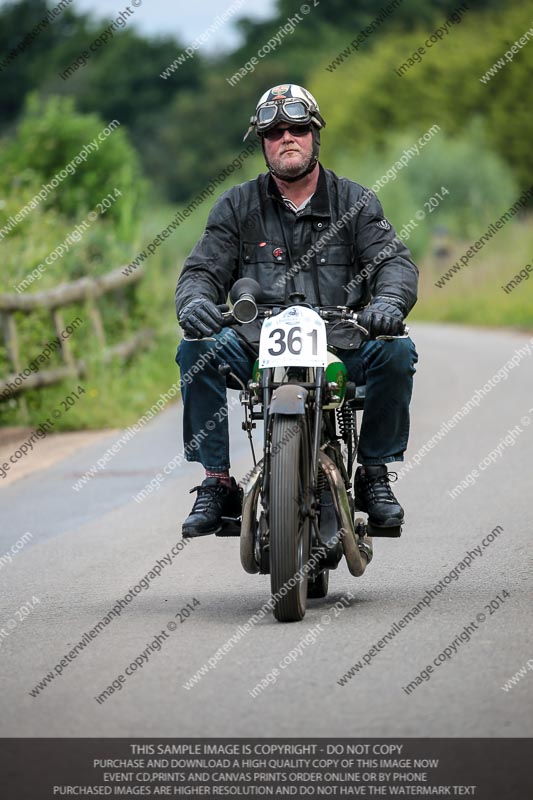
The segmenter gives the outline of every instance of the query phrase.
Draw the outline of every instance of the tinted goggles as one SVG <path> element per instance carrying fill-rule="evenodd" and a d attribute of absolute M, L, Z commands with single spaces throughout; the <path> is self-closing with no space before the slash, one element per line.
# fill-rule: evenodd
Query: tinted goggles
<path fill-rule="evenodd" d="M 281 101 L 272 101 L 264 104 L 257 110 L 256 127 L 258 132 L 262 133 L 281 121 L 292 122 L 307 123 L 311 121 L 312 116 L 307 106 L 301 100 L 289 98 Z"/>
<path fill-rule="evenodd" d="M 309 123 L 304 125 L 292 125 L 285 128 L 281 128 L 277 126 L 266 131 L 262 134 L 262 137 L 271 141 L 276 141 L 281 139 L 287 130 L 291 136 L 302 137 L 311 132 L 312 127 Z"/>

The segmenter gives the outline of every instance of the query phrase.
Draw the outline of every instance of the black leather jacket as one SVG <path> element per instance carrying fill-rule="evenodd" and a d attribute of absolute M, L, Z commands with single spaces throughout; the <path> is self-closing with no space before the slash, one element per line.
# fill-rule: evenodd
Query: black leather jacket
<path fill-rule="evenodd" d="M 356 309 L 363 307 L 375 296 L 389 296 L 407 314 L 417 301 L 418 272 L 408 250 L 384 216 L 381 205 L 375 194 L 349 179 L 341 178 L 321 166 L 316 192 L 307 207 L 297 215 L 285 206 L 275 183 L 269 173 L 260 174 L 258 178 L 231 188 L 220 197 L 211 210 L 204 233 L 186 260 L 177 284 L 175 296 L 177 315 L 189 300 L 203 295 L 218 304 L 226 302 L 228 293 L 234 281 L 245 275 L 256 279 L 264 289 L 262 302 L 272 304 L 287 302 L 290 292 L 301 291 L 312 305 L 346 305 Z M 352 326 L 343 325 L 328 333 L 329 343 L 340 348 L 357 347 L 360 343 L 360 336 Z M 241 336 L 254 345 L 258 342 L 260 322 L 235 328 Z"/>

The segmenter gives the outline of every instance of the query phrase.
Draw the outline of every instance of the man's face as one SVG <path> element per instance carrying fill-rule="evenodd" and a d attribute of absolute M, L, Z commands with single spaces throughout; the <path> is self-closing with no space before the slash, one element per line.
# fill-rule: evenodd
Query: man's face
<path fill-rule="evenodd" d="M 273 129 L 284 132 L 281 138 L 275 139 L 264 138 L 265 154 L 269 163 L 280 177 L 292 177 L 301 173 L 309 166 L 313 157 L 312 149 L 313 149 L 312 135 L 311 130 L 303 136 L 292 135 L 289 130 L 291 126 L 286 123 L 281 123 Z"/>

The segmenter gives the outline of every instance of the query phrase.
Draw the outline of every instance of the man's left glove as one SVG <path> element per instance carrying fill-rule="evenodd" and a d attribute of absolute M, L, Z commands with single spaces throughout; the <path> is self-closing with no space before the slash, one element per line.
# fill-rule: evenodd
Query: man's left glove
<path fill-rule="evenodd" d="M 381 335 L 388 336 L 398 336 L 404 334 L 404 328 L 403 321 L 405 314 L 401 301 L 394 298 L 375 297 L 369 306 L 357 314 L 357 323 L 369 331 L 369 338 L 371 339 Z"/>
<path fill-rule="evenodd" d="M 223 318 L 221 312 L 214 302 L 207 298 L 201 297 L 197 297 L 187 303 L 182 310 L 179 317 L 179 323 L 187 337 L 197 338 L 208 337 L 219 332 L 222 328 Z"/>

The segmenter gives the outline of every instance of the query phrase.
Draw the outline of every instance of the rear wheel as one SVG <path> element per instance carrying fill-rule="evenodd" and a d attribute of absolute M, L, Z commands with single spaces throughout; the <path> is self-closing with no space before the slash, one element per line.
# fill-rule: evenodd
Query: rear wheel
<path fill-rule="evenodd" d="M 277 415 L 272 418 L 271 452 L 271 474 L 269 504 L 270 528 L 270 561 L 271 589 L 274 600 L 273 614 L 281 622 L 298 621 L 304 617 L 306 608 L 308 577 L 304 567 L 309 560 L 310 540 L 310 518 L 307 510 L 310 502 L 310 462 L 309 439 L 305 417 Z"/>

